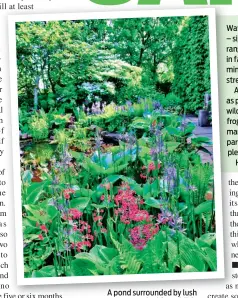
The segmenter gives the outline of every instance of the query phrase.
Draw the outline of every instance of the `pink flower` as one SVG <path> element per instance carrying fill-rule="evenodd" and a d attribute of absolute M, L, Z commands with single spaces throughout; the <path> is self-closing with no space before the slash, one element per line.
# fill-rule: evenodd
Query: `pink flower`
<path fill-rule="evenodd" d="M 83 214 L 83 213 L 76 209 L 71 208 L 70 210 L 69 208 L 69 213 L 72 217 L 74 219 L 79 219 Z"/>
<path fill-rule="evenodd" d="M 93 218 L 94 222 L 102 220 L 104 218 L 101 216 L 96 216 Z"/>
<path fill-rule="evenodd" d="M 156 167 L 154 163 L 152 162 L 151 162 L 148 167 L 148 171 L 150 172 L 156 169 Z M 158 164 L 158 169 L 160 169 L 161 165 L 162 164 Z"/>
<path fill-rule="evenodd" d="M 86 240 L 87 241 L 83 241 L 76 243 L 76 247 L 78 252 L 81 252 L 82 248 L 84 250 L 88 247 L 90 248 L 92 246 L 90 241 Z"/>
<path fill-rule="evenodd" d="M 76 192 L 71 188 L 67 189 L 66 188 L 63 192 L 63 195 L 65 199 L 70 199 L 70 194 L 74 194 Z"/>
<path fill-rule="evenodd" d="M 101 201 L 104 201 L 105 199 L 105 195 L 102 195 L 100 198 Z M 111 199 L 110 195 L 107 195 L 107 199 L 109 203 Z"/>
<path fill-rule="evenodd" d="M 135 196 L 135 192 L 131 190 L 129 186 L 127 186 L 123 189 L 119 189 L 118 193 L 115 197 L 115 201 L 116 205 L 120 208 L 114 211 L 116 215 L 120 215 L 120 219 L 122 223 L 128 224 L 132 221 L 138 222 L 143 221 L 150 221 L 150 216 L 147 210 L 141 210 L 139 207 L 138 201 L 140 202 L 141 200 Z"/>
<path fill-rule="evenodd" d="M 83 214 L 83 213 L 76 209 L 72 208 L 70 210 L 69 208 L 68 214 L 65 214 L 62 216 L 64 220 L 75 220 L 80 218 Z"/>
<path fill-rule="evenodd" d="M 85 231 L 87 231 L 89 234 L 91 231 L 91 226 L 86 222 L 81 220 L 80 222 L 79 220 L 79 230 L 81 233 Z"/>
<path fill-rule="evenodd" d="M 90 234 L 86 234 L 85 236 L 85 240 L 86 239 L 93 241 L 94 240 L 94 236 Z"/>
<path fill-rule="evenodd" d="M 156 235 L 159 230 L 159 226 L 157 225 L 154 226 L 153 224 L 147 224 L 143 225 L 137 226 L 130 230 L 130 234 L 131 242 L 136 249 L 141 250 L 145 247 L 148 241 L 154 237 L 154 235 Z"/>
<path fill-rule="evenodd" d="M 106 189 L 106 190 L 110 190 L 110 183 L 107 183 L 103 185 Z"/>
<path fill-rule="evenodd" d="M 39 241 L 40 240 L 44 240 L 44 238 L 42 234 L 41 234 L 39 235 L 38 236 Z"/>
<path fill-rule="evenodd" d="M 45 225 L 41 225 L 40 228 L 43 232 L 47 233 L 48 231 L 47 227 Z"/>
<path fill-rule="evenodd" d="M 145 176 L 142 172 L 140 175 L 141 180 L 142 179 L 147 179 L 146 174 Z"/>

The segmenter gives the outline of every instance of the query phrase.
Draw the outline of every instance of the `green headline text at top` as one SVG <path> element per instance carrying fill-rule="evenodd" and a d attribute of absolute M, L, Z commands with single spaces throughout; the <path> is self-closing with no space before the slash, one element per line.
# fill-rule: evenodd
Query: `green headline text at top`
<path fill-rule="evenodd" d="M 232 0 L 183 0 L 184 4 L 187 5 L 230 5 L 232 4 Z M 96 4 L 103 5 L 119 5 L 124 4 L 130 2 L 130 0 L 89 0 L 92 2 Z M 138 4 L 141 5 L 159 5 L 161 1 L 162 0 L 138 0 Z"/>

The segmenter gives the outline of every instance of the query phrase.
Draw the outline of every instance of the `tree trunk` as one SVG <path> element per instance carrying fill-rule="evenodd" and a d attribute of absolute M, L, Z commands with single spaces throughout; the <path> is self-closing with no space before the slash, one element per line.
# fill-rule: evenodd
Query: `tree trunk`
<path fill-rule="evenodd" d="M 40 78 L 38 75 L 35 82 L 34 95 L 34 109 L 37 110 L 38 108 L 38 96 L 39 84 Z"/>

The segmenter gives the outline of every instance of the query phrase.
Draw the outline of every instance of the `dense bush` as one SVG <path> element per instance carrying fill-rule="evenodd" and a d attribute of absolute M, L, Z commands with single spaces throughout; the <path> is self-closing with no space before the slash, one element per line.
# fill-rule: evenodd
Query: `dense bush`
<path fill-rule="evenodd" d="M 208 21 L 207 17 L 196 16 L 185 20 L 182 29 L 176 42 L 173 55 L 174 59 L 174 71 L 173 92 L 182 99 L 184 104 L 186 103 L 189 111 L 195 112 L 204 105 L 204 93 L 210 90 L 210 75 L 209 50 Z"/>
<path fill-rule="evenodd" d="M 49 124 L 47 114 L 46 115 L 42 109 L 39 113 L 34 113 L 29 119 L 29 131 L 33 138 L 33 139 L 38 140 L 43 140 L 47 138 L 49 134 Z"/>
<path fill-rule="evenodd" d="M 160 101 L 164 108 L 168 109 L 175 112 L 179 113 L 183 112 L 184 108 L 184 105 L 182 99 L 177 96 L 173 93 L 168 93 L 166 97 L 161 98 L 161 100 Z"/>

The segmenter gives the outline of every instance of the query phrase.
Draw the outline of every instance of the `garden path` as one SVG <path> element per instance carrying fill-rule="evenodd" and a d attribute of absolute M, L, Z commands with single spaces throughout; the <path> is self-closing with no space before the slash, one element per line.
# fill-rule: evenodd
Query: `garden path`
<path fill-rule="evenodd" d="M 197 117 L 193 115 L 187 115 L 186 117 L 186 121 L 189 122 L 193 122 L 196 126 L 195 131 L 194 129 L 194 134 L 196 137 L 203 136 L 210 138 L 212 141 L 212 127 L 202 127 L 198 126 L 198 117 Z M 212 157 L 208 154 L 200 151 L 200 153 L 203 163 L 210 162 L 208 163 L 212 163 Z M 213 147 L 208 145 L 204 146 L 204 147 L 212 153 Z"/>

